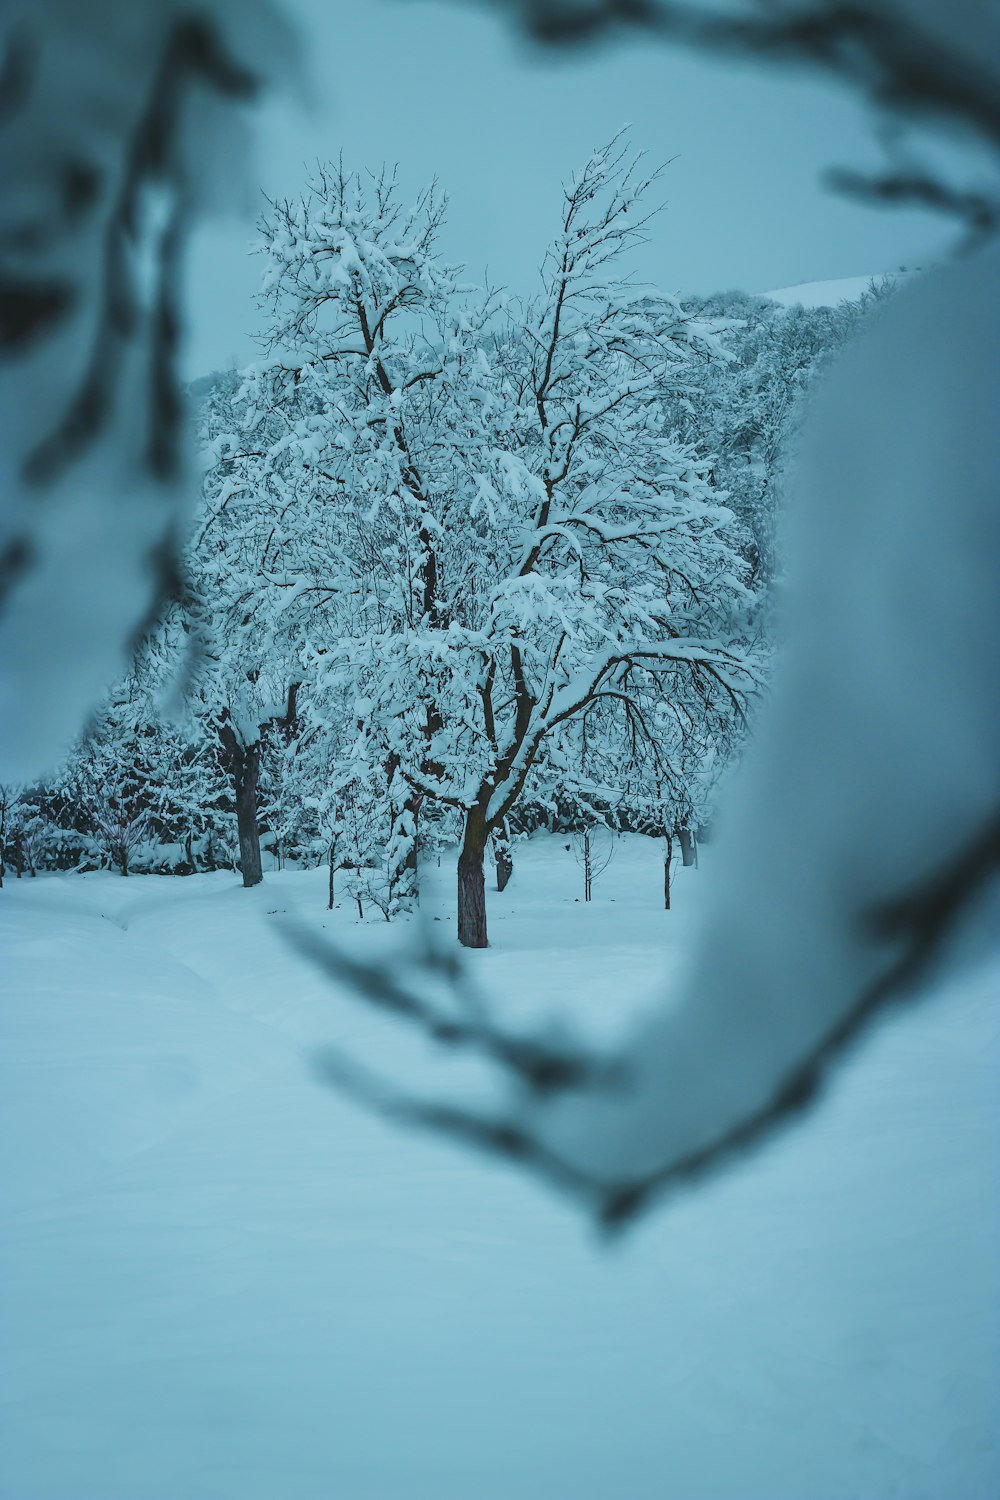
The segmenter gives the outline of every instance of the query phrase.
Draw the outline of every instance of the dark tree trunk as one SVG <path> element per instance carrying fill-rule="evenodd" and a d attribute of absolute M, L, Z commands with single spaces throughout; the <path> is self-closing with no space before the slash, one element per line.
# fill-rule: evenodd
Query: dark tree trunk
<path fill-rule="evenodd" d="M 664 873 L 664 909 L 669 910 L 671 905 L 670 892 L 671 866 L 672 862 L 673 842 L 671 834 L 667 834 L 665 838 Z"/>
<path fill-rule="evenodd" d="M 421 796 L 412 792 L 406 803 L 406 810 L 412 819 L 413 825 L 413 833 L 404 864 L 404 891 L 415 904 L 419 904 L 419 856 L 418 833 Z"/>
<path fill-rule="evenodd" d="M 513 873 L 513 861 L 508 829 L 505 820 L 503 825 L 494 832 L 493 839 L 495 857 L 497 889 L 501 894 L 506 888 Z"/>
<path fill-rule="evenodd" d="M 696 863 L 696 847 L 695 838 L 690 828 L 682 827 L 677 830 L 681 849 L 683 867 L 693 867 Z"/>
<path fill-rule="evenodd" d="M 483 814 L 477 809 L 472 809 L 467 816 L 464 840 L 458 863 L 458 937 L 461 945 L 472 948 L 484 948 L 488 946 L 485 892 L 484 859 L 488 835 Z"/>
<path fill-rule="evenodd" d="M 237 778 L 235 796 L 243 886 L 249 889 L 262 881 L 262 863 L 257 815 L 256 794 L 259 775 L 260 747 L 259 743 L 245 748 L 242 758 L 242 774 Z"/>
<path fill-rule="evenodd" d="M 390 842 L 393 849 L 394 866 L 389 869 L 390 896 L 396 898 L 402 905 L 419 903 L 419 878 L 417 834 L 421 795 L 408 788 L 404 800 L 399 804 L 394 793 L 395 783 L 399 770 L 399 758 L 393 752 L 387 759 L 385 767 L 389 790 L 390 824 Z M 405 851 L 400 859 L 399 845 L 402 841 L 405 845 Z"/>
<path fill-rule="evenodd" d="M 419 901 L 419 870 L 418 857 L 419 851 L 416 831 L 406 857 L 405 867 L 411 879 L 414 899 Z M 414 824 L 416 830 L 419 802 L 413 810 Z"/>
<path fill-rule="evenodd" d="M 240 863 L 244 887 L 250 888 L 263 881 L 256 798 L 260 767 L 261 745 L 259 740 L 249 745 L 242 744 L 226 714 L 219 721 L 219 733 L 233 781 L 240 851 Z"/>
<path fill-rule="evenodd" d="M 334 910 L 335 878 L 335 845 L 332 841 L 329 848 L 328 863 L 328 910 Z"/>

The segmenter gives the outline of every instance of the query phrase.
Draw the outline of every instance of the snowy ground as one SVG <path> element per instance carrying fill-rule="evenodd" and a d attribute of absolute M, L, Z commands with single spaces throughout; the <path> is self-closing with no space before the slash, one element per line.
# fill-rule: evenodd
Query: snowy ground
<path fill-rule="evenodd" d="M 244 893 L 232 877 L 48 877 L 9 883 L 0 896 L 4 989 L 0 1018 L 0 1498 L 7 1500 L 618 1500 L 993 1500 L 1000 1490 L 995 1399 L 1000 1377 L 999 1023 L 987 976 L 893 1018 L 859 1053 L 810 1120 L 713 1185 L 664 1206 L 615 1247 L 602 1246 L 573 1209 L 508 1168 L 382 1124 L 329 1091 L 307 1065 L 314 1044 L 335 1042 L 397 1067 L 409 1051 L 293 953 L 280 929 L 291 912 L 323 924 L 324 873 L 272 873 L 258 891 Z M 541 838 L 522 850 L 512 887 L 491 903 L 493 949 L 471 957 L 483 985 L 520 1015 L 548 1008 L 582 1016 L 591 1034 L 621 1026 L 682 953 L 710 868 L 677 873 L 677 910 L 663 914 L 657 848 L 632 839 L 599 883 L 594 904 L 576 903 L 581 873 L 559 840 Z M 392 938 L 384 923 L 358 929 L 345 905 L 331 919 L 340 939 L 374 951 Z M 442 869 L 424 906 L 450 937 L 451 871 Z"/>

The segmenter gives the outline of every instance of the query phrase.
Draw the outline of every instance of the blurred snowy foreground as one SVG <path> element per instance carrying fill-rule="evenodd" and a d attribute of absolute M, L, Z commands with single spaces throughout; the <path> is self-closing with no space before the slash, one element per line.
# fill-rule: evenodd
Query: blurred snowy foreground
<path fill-rule="evenodd" d="M 987 1500 L 1000 1490 L 995 1400 L 1000 1383 L 999 1028 L 988 974 L 892 1014 L 851 1058 L 813 1112 L 706 1186 L 668 1200 L 617 1243 L 603 1244 L 575 1210 L 511 1168 L 380 1121 L 331 1091 L 309 1061 L 315 1047 L 333 1044 L 410 1084 L 434 1087 L 436 1060 L 310 966 L 291 948 L 286 925 L 296 917 L 373 957 L 400 940 L 401 925 L 358 924 L 349 905 L 325 912 L 325 872 L 282 872 L 246 892 L 229 873 L 178 879 L 100 875 L 8 880 L 0 901 L 4 978 L 0 1031 L 0 1349 L 0 1497 L 9 1500 L 553 1500 Z M 628 838 L 585 907 L 581 872 L 561 838 L 541 836 L 522 847 L 513 884 L 491 903 L 492 949 L 468 957 L 481 989 L 513 1024 L 560 1018 L 605 1042 L 622 1033 L 683 957 L 712 868 L 677 871 L 674 910 L 665 914 L 656 843 Z M 423 910 L 431 931 L 453 942 L 452 868 L 431 871 Z"/>

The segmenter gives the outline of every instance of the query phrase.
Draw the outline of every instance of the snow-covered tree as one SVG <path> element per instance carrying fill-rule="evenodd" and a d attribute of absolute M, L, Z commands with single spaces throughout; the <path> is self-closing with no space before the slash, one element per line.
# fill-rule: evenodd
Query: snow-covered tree
<path fill-rule="evenodd" d="M 216 513 L 239 506 L 255 536 L 244 573 L 265 585 L 253 597 L 254 630 L 266 616 L 294 622 L 318 694 L 353 694 L 362 758 L 382 767 L 390 805 L 390 882 L 410 863 L 422 803 L 450 809 L 463 823 L 458 886 L 459 939 L 469 947 L 487 944 L 483 862 L 489 842 L 507 820 L 548 737 L 599 698 L 628 705 L 640 680 L 688 716 L 713 703 L 737 708 L 753 680 L 738 636 L 746 595 L 732 516 L 708 485 L 705 460 L 668 430 L 661 400 L 680 370 L 712 348 L 711 331 L 669 300 L 641 296 L 621 277 L 618 261 L 642 233 L 649 180 L 621 137 L 596 153 L 564 190 L 559 230 L 543 261 L 540 293 L 527 303 L 472 301 L 435 247 L 444 206 L 432 190 L 404 214 L 390 176 L 367 186 L 342 168 L 321 171 L 300 203 L 274 204 L 263 225 L 272 361 L 246 382 L 241 430 L 216 443 Z"/>
<path fill-rule="evenodd" d="M 2 888 L 4 876 L 6 872 L 5 856 L 9 839 L 13 840 L 14 812 L 17 799 L 17 788 L 0 783 L 0 888 Z"/>
<path fill-rule="evenodd" d="M 776 538 L 784 477 L 794 458 L 795 442 L 808 402 L 833 354 L 858 330 L 863 319 L 891 294 L 892 282 L 878 282 L 858 301 L 820 308 L 783 307 L 767 299 L 734 292 L 684 301 L 692 317 L 715 320 L 725 357 L 703 361 L 691 369 L 684 390 L 667 397 L 668 419 L 687 440 L 700 444 L 712 457 L 711 480 L 723 493 L 745 532 L 744 550 L 756 590 L 764 592 L 780 570 Z"/>
<path fill-rule="evenodd" d="M 145 701 L 130 679 L 109 697 L 87 736 L 73 750 L 58 781 L 61 793 L 82 815 L 107 864 L 118 869 L 122 876 L 128 876 L 133 858 L 151 830 L 156 782 L 150 757 L 155 753 L 155 732 L 148 723 Z"/>
<path fill-rule="evenodd" d="M 196 642 L 196 661 L 189 692 L 193 711 L 210 724 L 220 746 L 235 805 L 244 886 L 251 887 L 262 881 L 258 796 L 262 759 L 268 737 L 290 730 L 295 718 L 302 609 L 294 605 L 301 583 L 283 563 L 280 543 L 298 521 L 307 533 L 309 518 L 300 512 L 283 534 L 279 526 L 289 508 L 281 491 L 251 468 L 259 455 L 245 451 L 243 428 L 256 421 L 258 443 L 275 438 L 276 419 L 260 416 L 234 376 L 222 376 L 211 385 L 201 415 L 201 438 L 209 459 L 201 506 L 186 553 L 187 585 L 183 606 L 187 625 Z"/>

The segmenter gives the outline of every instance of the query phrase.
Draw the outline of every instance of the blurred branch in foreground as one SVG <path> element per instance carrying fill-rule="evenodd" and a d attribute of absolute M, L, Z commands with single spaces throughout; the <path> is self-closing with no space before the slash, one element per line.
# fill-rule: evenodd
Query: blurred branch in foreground
<path fill-rule="evenodd" d="M 677 3 L 673 0 L 490 0 L 494 7 L 510 14 L 536 39 L 557 46 L 602 39 L 619 30 L 639 30 L 669 43 L 696 47 L 717 55 L 824 70 L 890 112 L 970 126 L 992 142 L 1000 139 L 1000 109 L 994 65 L 999 17 L 991 0 L 968 0 L 947 7 L 936 0 L 755 0 L 734 5 Z"/>
<path fill-rule="evenodd" d="M 225 202 L 244 152 L 232 131 L 238 106 L 255 98 L 262 79 L 292 53 L 280 14 L 261 0 L 242 6 L 96 0 L 82 7 L 68 0 L 7 1 L 0 16 L 0 170 L 4 184 L 0 221 L 0 409 L 3 424 L 0 538 L 0 702 L 5 769 L 17 779 L 50 768 L 122 666 L 138 633 L 174 587 L 176 550 L 182 529 L 186 444 L 176 360 L 183 327 L 181 258 L 189 225 L 212 203 Z"/>
<path fill-rule="evenodd" d="M 738 4 L 680 3 L 676 0 L 491 0 L 494 7 L 515 15 L 519 24 L 540 43 L 555 47 L 600 42 L 619 32 L 638 32 L 668 44 L 693 48 L 719 57 L 824 73 L 876 107 L 897 135 L 904 124 L 929 127 L 995 149 L 1000 139 L 1000 105 L 996 61 L 1000 54 L 1000 9 L 993 0 L 965 0 L 953 7 L 936 0 L 751 0 Z M 910 163 L 903 169 L 892 159 L 884 171 L 868 174 L 849 169 L 832 169 L 825 180 L 832 189 L 873 205 L 921 208 L 952 216 L 965 225 L 972 247 L 995 232 L 1000 208 L 996 183 L 959 186 L 943 180 L 939 168 Z"/>
<path fill-rule="evenodd" d="M 539 1089 L 510 1063 L 506 1109 L 485 1117 L 443 1097 L 420 1100 L 329 1052 L 317 1060 L 329 1080 L 392 1118 L 437 1129 L 525 1164 L 581 1199 L 607 1223 L 622 1222 L 672 1184 L 700 1177 L 755 1142 L 817 1094 L 833 1063 L 887 1004 L 985 959 L 998 906 L 997 768 L 1000 764 L 1000 596 L 995 586 L 1000 530 L 996 493 L 1000 459 L 993 402 L 998 380 L 1000 262 L 994 248 L 905 287 L 841 356 L 813 402 L 794 475 L 784 653 L 771 703 L 729 798 L 729 818 L 717 852 L 714 897 L 686 981 L 618 1058 L 620 1087 Z M 625 22 L 717 52 L 820 65 L 899 116 L 964 124 L 994 143 L 1000 132 L 995 49 L 983 45 L 997 8 L 826 4 L 764 5 L 726 12 L 666 4 L 573 4 L 517 5 L 533 33 L 560 44 Z"/>

